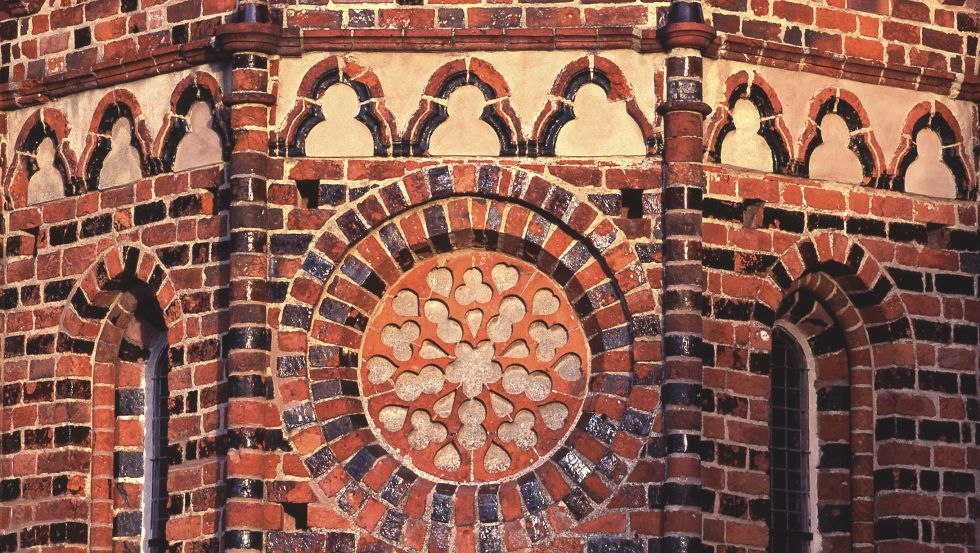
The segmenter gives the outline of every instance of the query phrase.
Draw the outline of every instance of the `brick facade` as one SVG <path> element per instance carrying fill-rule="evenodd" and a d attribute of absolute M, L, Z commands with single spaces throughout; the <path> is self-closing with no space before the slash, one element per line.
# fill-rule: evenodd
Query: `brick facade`
<path fill-rule="evenodd" d="M 978 5 L 974 0 L 617 2 L 318 2 L 114 0 L 83 2 L 0 0 L 0 335 L 0 551 L 139 551 L 147 533 L 152 462 L 144 454 L 152 405 L 163 401 L 166 551 L 366 552 L 763 552 L 769 543 L 773 329 L 789 329 L 809 359 L 810 528 L 821 551 L 977 553 L 980 301 Z M 164 394 L 154 400 L 148 380 L 163 343 Z M 334 145 L 358 154 L 313 155 Z M 591 155 L 592 146 L 608 137 L 608 154 Z"/>

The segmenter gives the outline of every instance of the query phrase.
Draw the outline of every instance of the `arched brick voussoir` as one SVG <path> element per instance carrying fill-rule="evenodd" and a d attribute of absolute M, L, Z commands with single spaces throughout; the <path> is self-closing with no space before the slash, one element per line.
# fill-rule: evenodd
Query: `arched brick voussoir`
<path fill-rule="evenodd" d="M 386 156 L 392 153 L 398 135 L 395 117 L 386 106 L 384 92 L 380 81 L 374 71 L 348 56 L 331 56 L 314 65 L 305 75 L 299 86 L 296 103 L 287 116 L 275 140 L 279 155 L 306 156 L 306 138 L 314 126 L 325 120 L 317 102 L 330 87 L 340 83 L 349 86 L 355 91 L 361 107 L 355 117 L 368 128 L 374 141 L 374 156 Z"/>
<path fill-rule="evenodd" d="M 78 194 L 82 188 L 82 181 L 77 176 L 76 170 L 78 166 L 76 156 L 69 143 L 68 138 L 71 127 L 65 115 L 57 109 L 45 107 L 37 110 L 30 115 L 21 127 L 16 140 L 10 166 L 7 172 L 3 185 L 5 205 L 9 210 L 27 206 L 27 190 L 30 179 L 39 169 L 35 157 L 40 144 L 47 139 L 53 140 L 55 148 L 54 165 L 63 178 L 65 196 Z"/>
<path fill-rule="evenodd" d="M 795 172 L 792 162 L 795 158 L 792 149 L 793 142 L 788 128 L 783 119 L 783 108 L 774 88 L 758 74 L 741 71 L 727 78 L 725 95 L 707 124 L 705 136 L 706 160 L 715 163 L 720 163 L 722 145 L 727 135 L 735 130 L 731 112 L 739 100 L 749 100 L 759 112 L 761 123 L 758 134 L 765 139 L 771 150 L 773 161 L 773 172 L 787 174 Z"/>
<path fill-rule="evenodd" d="M 753 311 L 753 320 L 763 328 L 772 327 L 781 302 L 787 293 L 795 288 L 801 280 L 809 275 L 820 273 L 828 275 L 858 313 L 872 343 L 908 339 L 913 339 L 910 328 L 907 309 L 891 278 L 875 258 L 859 244 L 845 235 L 835 231 L 820 231 L 809 235 L 782 252 L 761 286 Z"/>
<path fill-rule="evenodd" d="M 880 187 L 887 184 L 886 169 L 884 156 L 871 125 L 867 112 L 857 95 L 845 89 L 835 88 L 825 88 L 814 95 L 810 104 L 805 128 L 798 143 L 797 154 L 794 164 L 801 176 L 808 176 L 811 157 L 815 149 L 823 143 L 820 127 L 825 116 L 834 113 L 842 118 L 851 134 L 848 148 L 854 152 L 861 164 L 862 168 L 864 186 Z"/>
<path fill-rule="evenodd" d="M 172 170 L 179 143 L 187 132 L 187 122 L 186 117 L 192 105 L 199 101 L 203 101 L 210 107 L 213 127 L 221 139 L 224 158 L 227 160 L 233 146 L 233 141 L 223 103 L 223 96 L 220 84 L 211 74 L 199 71 L 185 78 L 176 85 L 170 100 L 170 108 L 158 133 L 153 146 L 153 157 L 160 160 L 160 165 L 155 172 L 168 172 Z"/>
<path fill-rule="evenodd" d="M 285 328 L 305 324 L 305 315 L 342 324 L 364 324 L 351 315 L 364 311 L 339 290 L 330 291 L 331 282 L 345 282 L 364 289 L 378 301 L 388 288 L 381 272 L 372 270 L 380 262 L 407 271 L 444 251 L 452 251 L 453 243 L 440 243 L 431 231 L 438 228 L 442 236 L 472 239 L 469 248 L 502 251 L 513 256 L 514 247 L 523 248 L 522 260 L 543 259 L 547 249 L 534 250 L 540 235 L 546 241 L 568 229 L 529 204 L 504 197 L 484 197 L 472 195 L 431 199 L 403 208 L 373 224 L 365 236 L 344 249 L 335 261 L 319 255 L 319 261 L 333 264 L 329 271 L 325 265 L 308 265 L 298 273 L 304 281 L 318 283 L 323 294 L 314 314 L 309 303 L 287 300 L 286 309 L 293 305 L 308 312 L 281 325 Z M 368 501 L 383 501 L 384 482 L 407 476 L 419 485 L 420 508 L 395 504 L 388 510 L 412 525 L 427 522 L 425 504 L 432 500 L 436 481 L 401 462 L 383 446 L 371 428 L 361 396 L 358 353 L 347 346 L 311 341 L 307 352 L 293 351 L 277 359 L 276 385 L 279 392 L 298 383 L 308 383 L 311 395 L 294 394 L 281 415 L 290 442 L 317 484 L 314 488 L 322 503 L 343 488 L 366 496 Z M 602 352 L 615 336 L 606 336 L 606 328 L 588 341 L 593 367 L 579 424 L 556 446 L 555 454 L 542 457 L 538 463 L 520 475 L 521 490 L 530 489 L 542 508 L 561 512 L 564 527 L 573 525 L 612 497 L 615 489 L 630 470 L 642 438 L 648 434 L 654 417 L 628 407 L 632 342 L 628 335 Z M 611 286 L 612 278 L 595 276 L 596 258 L 590 257 L 567 282 L 596 293 L 582 295 L 605 311 L 616 302 L 603 294 L 603 283 Z M 463 481 L 446 500 L 457 506 L 472 500 L 480 482 Z M 577 245 L 595 249 L 586 237 L 563 241 L 565 254 Z M 567 513 L 562 503 L 570 495 L 586 511 Z M 351 513 L 351 522 L 367 530 L 375 530 L 375 521 L 364 522 Z M 547 262 L 561 268 L 564 255 L 548 255 Z M 544 219 L 550 220 L 549 233 L 539 234 Z M 638 444 L 634 448 L 622 446 L 624 442 Z M 516 518 L 529 514 L 523 508 Z"/>
<path fill-rule="evenodd" d="M 168 342 L 175 345 L 184 339 L 183 313 L 180 298 L 163 265 L 153 253 L 135 245 L 123 244 L 114 244 L 100 254 L 99 258 L 83 273 L 62 312 L 60 320 L 58 350 L 65 352 L 78 352 L 78 344 L 82 342 L 95 342 L 103 325 L 120 294 L 139 284 L 146 285 L 160 306 L 168 331 Z"/>
<path fill-rule="evenodd" d="M 432 75 L 426 85 L 418 108 L 409 121 L 403 135 L 402 143 L 395 153 L 399 155 L 427 155 L 431 136 L 434 130 L 448 118 L 445 102 L 458 87 L 469 85 L 476 86 L 482 93 L 487 103 L 480 118 L 492 127 L 500 142 L 500 156 L 525 155 L 526 145 L 519 119 L 510 102 L 510 89 L 502 75 L 488 62 L 475 58 L 464 58 L 451 61 L 438 68 Z"/>
<path fill-rule="evenodd" d="M 120 119 L 127 119 L 131 125 L 133 144 L 136 148 L 140 157 L 142 176 L 151 176 L 160 166 L 160 161 L 153 158 L 153 139 L 144 118 L 139 102 L 132 93 L 124 89 L 117 89 L 108 93 L 101 99 L 94 112 L 86 139 L 86 144 L 78 164 L 78 174 L 86 178 L 86 188 L 90 190 L 97 188 L 99 173 L 111 147 L 110 136 L 114 124 Z"/>
<path fill-rule="evenodd" d="M 497 202 L 522 204 L 528 206 L 545 221 L 580 240 L 578 247 L 606 263 L 612 277 L 621 272 L 634 278 L 636 284 L 643 283 L 639 258 L 624 236 L 593 207 L 562 187 L 554 185 L 544 177 L 523 171 L 492 166 L 453 165 L 432 167 L 409 175 L 400 181 L 390 183 L 369 192 L 350 208 L 336 213 L 324 226 L 324 231 L 314 242 L 303 264 L 301 283 L 313 281 L 323 283 L 351 247 L 371 232 L 384 226 L 393 218 L 423 204 L 461 194 Z M 304 283 L 299 289 L 291 287 L 291 297 L 309 305 L 312 295 Z M 534 239 L 546 245 L 550 235 L 545 235 Z M 446 225 L 453 223 L 452 211 Z M 628 290 L 636 286 L 630 283 Z M 627 278 L 622 282 L 633 282 Z"/>
<path fill-rule="evenodd" d="M 629 350 L 632 340 L 626 296 L 620 287 L 625 273 L 643 275 L 639 261 L 626 240 L 591 207 L 536 174 L 493 166 L 461 165 L 426 169 L 371 191 L 349 209 L 334 215 L 312 247 L 293 281 L 280 316 L 278 337 L 282 354 L 277 361 L 277 386 L 291 386 L 310 377 L 330 379 L 334 384 L 312 386 L 310 398 L 317 413 L 348 401 L 338 391 L 347 380 L 349 392 L 356 389 L 359 343 L 347 339 L 363 335 L 367 317 L 372 314 L 385 290 L 403 273 L 425 258 L 460 247 L 501 251 L 533 263 L 564 286 L 589 333 L 590 348 L 601 358 L 605 352 Z M 318 440 L 312 439 L 301 453 L 307 460 L 329 455 Z M 289 408 L 305 410 L 306 397 L 299 393 Z M 634 297 L 648 283 L 638 279 L 629 289 Z M 651 311 L 654 301 L 643 301 L 644 313 Z M 357 416 L 357 412 L 343 411 L 342 417 Z M 306 435 L 303 425 L 293 429 Z"/>
<path fill-rule="evenodd" d="M 309 328 L 311 339 L 319 343 L 350 349 L 359 349 L 366 316 L 371 314 L 384 291 L 396 282 L 404 270 L 429 257 L 465 247 L 503 252 L 534 264 L 561 284 L 585 327 L 587 338 L 601 340 L 603 350 L 627 345 L 614 340 L 616 333 L 628 333 L 626 299 L 620 285 L 619 275 L 609 274 L 609 268 L 571 236 L 561 242 L 563 249 L 549 253 L 545 240 L 550 234 L 564 232 L 524 205 L 505 202 L 489 202 L 481 198 L 470 198 L 466 201 L 431 202 L 393 218 L 383 227 L 384 231 L 369 234 L 350 249 L 333 277 L 326 280 L 326 296 L 317 306 L 319 316 L 331 319 L 323 323 L 313 312 L 311 306 L 292 303 L 284 308 L 283 326 Z M 617 304 L 619 309 L 605 314 L 601 325 L 595 313 Z M 492 222 L 497 213 L 500 220 L 499 225 Z M 465 223 L 453 225 L 452 219 Z"/>
<path fill-rule="evenodd" d="M 942 161 L 953 174 L 957 190 L 957 200 L 977 200 L 978 183 L 975 173 L 971 171 L 963 137 L 958 121 L 950 109 L 944 104 L 938 101 L 924 101 L 914 106 L 907 115 L 899 141 L 899 145 L 892 159 L 889 171 L 892 176 L 892 190 L 904 191 L 906 172 L 918 155 L 915 139 L 921 130 L 930 129 L 939 136 L 942 147 Z"/>
<path fill-rule="evenodd" d="M 649 156 L 658 153 L 660 138 L 655 127 L 642 111 L 631 86 L 626 76 L 618 65 L 606 58 L 595 55 L 589 55 L 575 60 L 564 67 L 556 77 L 544 108 L 536 119 L 529 143 L 529 155 L 554 156 L 558 136 L 564 126 L 575 118 L 572 104 L 578 91 L 586 84 L 594 84 L 602 88 L 610 102 L 623 101 L 630 116 L 640 128 Z"/>

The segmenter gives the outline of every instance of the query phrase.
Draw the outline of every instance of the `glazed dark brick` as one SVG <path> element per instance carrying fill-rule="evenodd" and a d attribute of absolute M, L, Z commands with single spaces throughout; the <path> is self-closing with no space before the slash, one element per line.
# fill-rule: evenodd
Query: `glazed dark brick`
<path fill-rule="evenodd" d="M 74 222 L 51 227 L 48 238 L 49 245 L 54 246 L 69 244 L 77 241 L 78 224 Z"/>
<path fill-rule="evenodd" d="M 133 213 L 133 223 L 136 225 L 143 225 L 163 220 L 167 215 L 167 209 L 163 200 L 146 204 L 142 204 L 135 206 Z"/>
<path fill-rule="evenodd" d="M 936 291 L 943 293 L 962 295 L 973 295 L 975 291 L 974 282 L 974 278 L 966 275 L 948 274 L 935 274 L 935 281 Z"/>

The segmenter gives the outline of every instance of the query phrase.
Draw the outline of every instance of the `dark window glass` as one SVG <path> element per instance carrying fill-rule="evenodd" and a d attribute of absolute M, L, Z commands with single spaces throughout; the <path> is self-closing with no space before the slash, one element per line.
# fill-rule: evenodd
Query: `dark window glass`
<path fill-rule="evenodd" d="M 809 514 L 808 415 L 808 382 L 806 358 L 796 340 L 786 331 L 778 327 L 773 332 L 771 384 L 770 441 L 770 553 L 808 553 L 811 539 Z"/>
<path fill-rule="evenodd" d="M 167 477 L 169 462 L 167 453 L 168 447 L 168 401 L 169 397 L 168 378 L 168 346 L 165 333 L 160 332 L 147 347 L 148 353 L 145 378 L 144 481 L 143 508 L 143 551 L 151 553 L 164 553 L 167 549 L 166 537 L 167 509 Z"/>

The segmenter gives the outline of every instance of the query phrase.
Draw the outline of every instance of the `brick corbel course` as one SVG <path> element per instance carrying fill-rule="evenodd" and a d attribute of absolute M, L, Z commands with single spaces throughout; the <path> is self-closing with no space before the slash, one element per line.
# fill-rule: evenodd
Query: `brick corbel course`
<path fill-rule="evenodd" d="M 700 353 L 703 334 L 701 307 L 704 287 L 701 257 L 702 230 L 700 209 L 705 180 L 702 166 L 704 118 L 710 110 L 703 102 L 702 90 L 703 54 L 714 38 L 714 29 L 704 23 L 700 3 L 675 1 L 671 5 L 667 23 L 660 31 L 660 39 L 667 49 L 667 100 L 658 108 L 664 120 L 663 224 L 664 232 L 663 261 L 663 308 L 664 376 L 661 394 L 664 415 L 663 430 L 666 437 L 666 456 L 665 477 L 658 493 L 649 495 L 652 503 L 655 496 L 664 509 L 660 550 L 681 553 L 700 551 L 702 538 L 700 437 L 702 424 L 700 402 L 703 368 Z"/>

